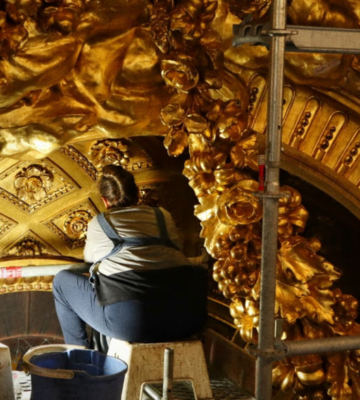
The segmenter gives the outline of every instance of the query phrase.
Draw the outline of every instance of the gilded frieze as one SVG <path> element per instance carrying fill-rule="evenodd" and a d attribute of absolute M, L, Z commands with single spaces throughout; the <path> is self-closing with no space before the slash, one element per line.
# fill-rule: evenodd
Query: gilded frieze
<path fill-rule="evenodd" d="M 152 168 L 155 166 L 153 161 L 143 148 L 138 145 L 134 139 L 124 139 L 120 140 L 114 139 L 101 139 L 94 141 L 89 140 L 77 142 L 70 146 L 63 146 L 60 151 L 69 156 L 75 162 L 96 182 L 102 169 L 102 167 L 109 164 L 120 165 L 126 169 L 133 171 Z"/>
<path fill-rule="evenodd" d="M 325 126 L 323 131 L 319 137 L 318 142 L 315 146 L 312 156 L 317 160 L 321 161 L 325 163 L 327 158 L 332 152 L 333 147 L 336 143 L 339 136 L 342 130 L 348 121 L 347 117 L 344 113 L 337 111 L 329 118 L 329 120 Z"/>
<path fill-rule="evenodd" d="M 354 134 L 350 141 L 341 158 L 336 166 L 336 171 L 340 174 L 347 176 L 349 176 L 354 165 L 359 158 L 360 148 L 360 130 L 357 130 Z"/>
<path fill-rule="evenodd" d="M 60 256 L 60 253 L 53 248 L 50 244 L 40 237 L 35 233 L 30 230 L 16 239 L 15 241 L 11 242 L 8 246 L 1 250 L 1 254 L 0 258 L 14 257 L 25 258 L 32 257 L 36 258 L 42 256 Z"/>
<path fill-rule="evenodd" d="M 297 149 L 301 147 L 301 144 L 306 138 L 313 122 L 315 118 L 321 107 L 321 104 L 318 98 L 314 97 L 307 98 L 307 100 L 302 111 L 299 113 L 299 117 L 294 129 L 291 132 L 290 130 L 291 136 L 289 140 L 289 144 L 293 147 Z M 286 136 L 282 139 L 286 142 Z"/>
<path fill-rule="evenodd" d="M 9 293 L 27 291 L 52 291 L 52 284 L 53 276 L 47 277 L 22 278 L 14 278 L 0 279 L 0 294 L 4 294 Z"/>

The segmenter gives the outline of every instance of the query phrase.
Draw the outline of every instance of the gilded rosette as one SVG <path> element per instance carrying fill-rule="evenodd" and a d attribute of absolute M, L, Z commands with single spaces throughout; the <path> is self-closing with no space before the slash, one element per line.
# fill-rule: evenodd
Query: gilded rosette
<path fill-rule="evenodd" d="M 39 165 L 32 165 L 18 173 L 15 178 L 14 185 L 17 191 L 17 194 L 19 198 L 27 203 L 31 204 L 44 199 L 48 191 L 52 187 L 53 176 L 51 172 L 45 168 Z"/>

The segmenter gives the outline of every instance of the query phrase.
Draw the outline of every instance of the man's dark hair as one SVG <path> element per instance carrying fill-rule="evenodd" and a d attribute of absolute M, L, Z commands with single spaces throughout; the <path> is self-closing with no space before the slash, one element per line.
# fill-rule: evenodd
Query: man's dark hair
<path fill-rule="evenodd" d="M 120 166 L 112 165 L 108 165 L 103 168 L 103 174 L 101 178 L 99 187 L 101 196 L 106 199 L 111 207 L 125 207 L 137 204 L 138 200 L 138 191 L 134 177 L 131 173 Z"/>

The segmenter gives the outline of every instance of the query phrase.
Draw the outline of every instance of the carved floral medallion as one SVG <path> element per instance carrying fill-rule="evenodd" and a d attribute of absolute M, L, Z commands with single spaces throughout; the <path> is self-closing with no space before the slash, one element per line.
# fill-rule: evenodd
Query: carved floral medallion
<path fill-rule="evenodd" d="M 52 185 L 54 178 L 52 172 L 45 168 L 36 164 L 34 164 L 22 170 L 22 171 L 16 174 L 14 184 L 17 192 L 17 196 L 22 200 L 29 204 L 32 204 L 45 198 Z"/>
<path fill-rule="evenodd" d="M 102 141 L 98 141 L 94 143 L 89 152 L 90 158 L 96 168 L 100 168 L 109 164 L 118 165 L 125 167 L 130 163 L 129 145 L 124 142 L 126 141 L 118 140 L 104 140 Z"/>

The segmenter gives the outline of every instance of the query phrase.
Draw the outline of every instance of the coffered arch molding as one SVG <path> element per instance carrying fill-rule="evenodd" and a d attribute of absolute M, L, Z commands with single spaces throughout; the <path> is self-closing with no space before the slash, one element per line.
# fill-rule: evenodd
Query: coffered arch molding
<path fill-rule="evenodd" d="M 281 157 L 281 168 L 289 173 L 298 177 L 319 189 L 334 199 L 341 204 L 360 220 L 360 191 L 357 187 L 337 173 L 325 165 L 306 154 L 291 147 L 283 143 L 283 151 Z"/>

